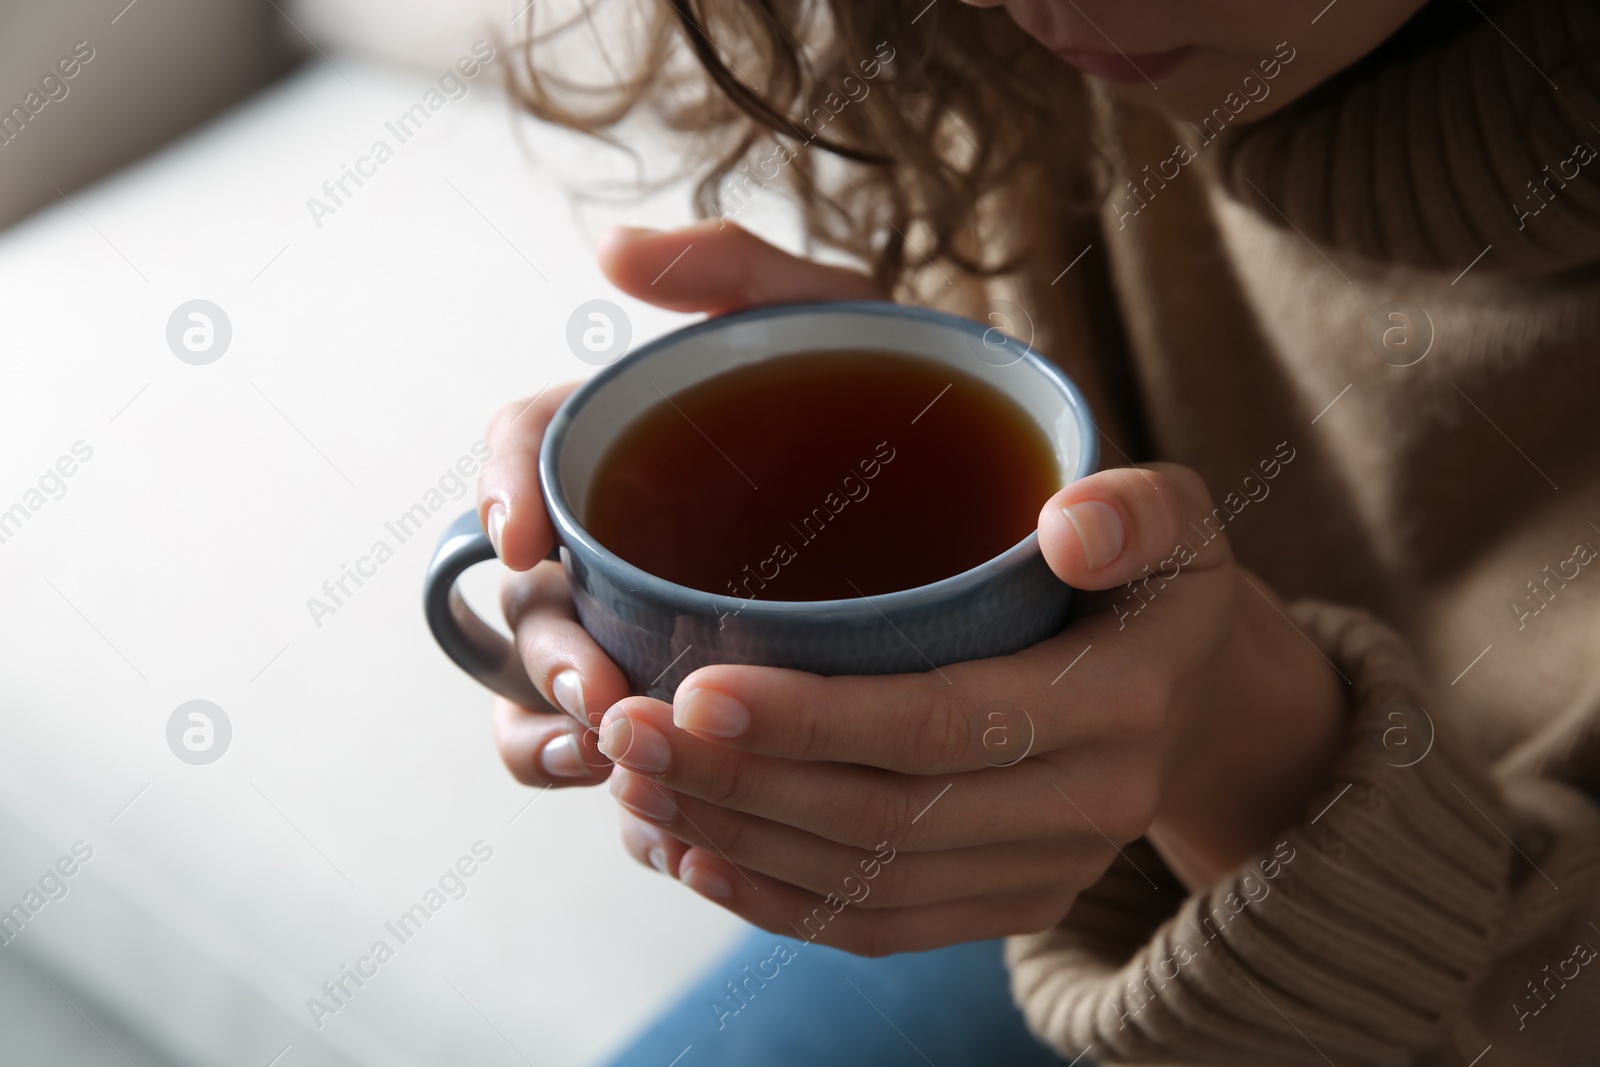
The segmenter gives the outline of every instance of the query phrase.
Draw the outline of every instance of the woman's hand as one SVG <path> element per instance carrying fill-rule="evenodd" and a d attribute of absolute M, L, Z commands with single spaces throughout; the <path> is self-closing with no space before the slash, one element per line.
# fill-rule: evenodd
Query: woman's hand
<path fill-rule="evenodd" d="M 1342 732 L 1342 692 L 1334 669 L 1288 619 L 1276 598 L 1234 561 L 1202 479 L 1187 468 L 1161 464 L 1101 472 L 1058 492 L 1040 512 L 1040 543 L 1053 572 L 1078 589 L 1110 591 L 1062 634 L 1011 656 L 959 664 L 918 675 L 830 678 L 790 670 L 728 665 L 701 668 L 682 682 L 672 704 L 631 696 L 606 713 L 599 748 L 618 763 L 610 788 L 630 813 L 623 834 L 630 851 L 761 927 L 874 955 L 1042 929 L 1060 921 L 1080 891 L 1099 879 L 1122 845 L 1145 834 L 1190 887 L 1206 886 L 1256 852 L 1268 850 L 1322 784 Z"/>
<path fill-rule="evenodd" d="M 479 476 L 478 513 L 503 563 L 514 573 L 501 590 L 504 612 L 529 675 L 552 706 L 568 712 L 570 719 L 546 709 L 526 709 L 497 697 L 494 704 L 494 736 L 501 758 L 523 784 L 547 786 L 591 785 L 607 778 L 612 764 L 595 749 L 595 735 L 602 713 L 629 692 L 622 674 L 577 622 L 565 574 L 558 563 L 544 561 L 553 544 L 553 531 L 543 505 L 537 467 L 543 435 L 558 406 L 579 384 L 572 381 L 507 405 L 494 415 L 485 438 L 494 451 Z M 667 233 L 621 227 L 602 236 L 597 253 L 603 272 L 621 291 L 670 310 L 718 314 L 750 305 L 820 300 L 883 298 L 883 291 L 866 275 L 794 257 L 719 219 Z"/>

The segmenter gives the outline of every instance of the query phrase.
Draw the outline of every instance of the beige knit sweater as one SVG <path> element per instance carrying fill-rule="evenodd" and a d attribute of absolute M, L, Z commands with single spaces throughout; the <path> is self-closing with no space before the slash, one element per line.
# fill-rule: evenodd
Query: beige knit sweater
<path fill-rule="evenodd" d="M 1336 771 L 1278 845 L 1207 892 L 1188 895 L 1142 842 L 1091 891 L 1058 928 L 1009 941 L 1014 993 L 1032 1028 L 1070 1059 L 1149 1064 L 1572 1064 L 1600 1062 L 1600 536 L 1600 11 L 1592 0 L 1537 0 L 1482 7 L 1446 0 L 1338 82 L 1259 124 L 1236 123 L 1212 143 L 1149 114 L 1101 101 L 1113 174 L 1140 181 L 1137 200 L 1122 184 L 1093 226 L 1059 219 L 1060 244 L 1037 264 L 1029 307 L 1050 310 L 1038 342 L 1086 384 L 1101 417 L 1107 461 L 1159 458 L 1188 464 L 1246 503 L 1229 529 L 1238 557 L 1292 599 L 1302 628 L 1350 680 L 1348 743 Z M 1245 478 L 1285 440 L 1297 451 L 1263 499 L 1247 499 Z M 1199 157 L 1160 185 L 1148 175 L 1182 141 Z"/>

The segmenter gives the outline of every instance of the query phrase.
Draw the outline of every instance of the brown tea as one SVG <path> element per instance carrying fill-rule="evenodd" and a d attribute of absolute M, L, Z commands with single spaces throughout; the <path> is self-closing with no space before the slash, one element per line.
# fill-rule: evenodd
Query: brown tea
<path fill-rule="evenodd" d="M 983 380 L 941 364 L 889 352 L 844 350 L 789 355 L 737 368 L 671 395 L 649 408 L 622 432 L 598 465 L 586 507 L 585 526 L 604 547 L 649 573 L 692 588 L 747 599 L 799 601 L 848 598 L 907 589 L 956 575 L 1003 552 L 1034 530 L 1041 505 L 1063 484 L 1060 468 L 1047 436 L 1012 400 Z"/>

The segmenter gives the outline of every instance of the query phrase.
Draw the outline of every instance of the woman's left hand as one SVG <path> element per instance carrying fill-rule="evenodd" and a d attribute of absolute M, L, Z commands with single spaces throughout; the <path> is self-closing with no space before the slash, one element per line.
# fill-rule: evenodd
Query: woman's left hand
<path fill-rule="evenodd" d="M 1204 886 L 1272 843 L 1322 784 L 1342 734 L 1342 691 L 1334 669 L 1288 619 L 1276 597 L 1234 561 L 1201 477 L 1184 467 L 1158 465 L 1103 471 L 1059 491 L 1040 512 L 1040 544 L 1055 575 L 1080 590 L 1104 590 L 1063 633 L 1016 654 L 903 676 L 827 677 L 789 670 L 729 665 L 701 668 L 679 685 L 673 705 L 637 696 L 614 705 L 604 718 L 599 748 L 619 764 L 610 787 L 623 806 L 623 837 L 631 853 L 762 928 L 874 956 L 1048 928 L 1064 917 L 1078 893 L 1098 880 L 1124 844 L 1145 835 L 1191 888 Z"/>

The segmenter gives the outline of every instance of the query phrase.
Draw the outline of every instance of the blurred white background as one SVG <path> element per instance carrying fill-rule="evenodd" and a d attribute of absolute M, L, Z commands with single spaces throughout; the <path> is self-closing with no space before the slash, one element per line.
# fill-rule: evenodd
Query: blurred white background
<path fill-rule="evenodd" d="M 567 317 L 587 299 L 613 298 L 631 315 L 635 345 L 680 322 L 611 291 L 592 263 L 593 237 L 612 220 L 668 225 L 690 218 L 683 186 L 634 204 L 576 206 L 569 189 L 628 172 L 625 162 L 585 141 L 516 116 L 497 86 L 503 58 L 439 111 L 332 214 L 314 220 L 306 202 L 370 147 L 476 41 L 517 35 L 516 4 L 370 0 L 79 0 L 0 8 L 0 105 L 20 104 L 77 41 L 91 41 L 95 56 L 0 151 L 0 407 L 0 514 L 19 505 L 0 545 L 0 909 L 52 894 L 0 951 L 0 1062 L 7 1064 L 592 1064 L 617 1048 L 736 935 L 732 919 L 625 857 L 606 792 L 535 794 L 509 778 L 490 747 L 487 696 L 437 652 L 419 613 L 421 573 L 436 536 L 472 499 L 448 499 L 423 532 L 401 546 L 385 529 L 470 451 L 495 405 L 593 370 L 566 348 Z M 481 840 L 494 855 L 334 1016 L 315 1026 L 306 1002 L 362 955 L 444 872 Z M 168 748 L 167 722 L 180 703 L 214 701 L 231 722 L 232 740 L 216 763 L 190 766 Z M 232 326 L 227 351 L 206 366 L 177 359 L 166 338 L 173 310 L 196 298 L 217 304 Z M 319 627 L 306 604 L 381 537 L 397 554 Z M 782 203 L 756 204 L 739 220 L 793 246 Z M 93 857 L 58 882 L 46 873 L 80 841 Z M 470 577 L 474 600 L 492 602 L 496 575 L 482 567 Z M 78 446 L 70 478 L 46 475 Z"/>

